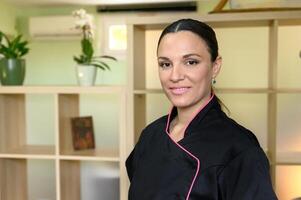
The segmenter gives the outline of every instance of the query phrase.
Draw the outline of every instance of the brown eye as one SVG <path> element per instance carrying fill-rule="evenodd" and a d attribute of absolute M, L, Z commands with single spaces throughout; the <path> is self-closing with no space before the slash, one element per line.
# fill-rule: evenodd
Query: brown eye
<path fill-rule="evenodd" d="M 159 66 L 162 68 L 167 68 L 171 66 L 172 65 L 168 62 L 159 62 Z"/>
<path fill-rule="evenodd" d="M 188 66 L 192 65 L 196 65 L 200 62 L 196 60 L 188 60 L 187 62 L 186 60 L 186 65 L 190 65 Z"/>

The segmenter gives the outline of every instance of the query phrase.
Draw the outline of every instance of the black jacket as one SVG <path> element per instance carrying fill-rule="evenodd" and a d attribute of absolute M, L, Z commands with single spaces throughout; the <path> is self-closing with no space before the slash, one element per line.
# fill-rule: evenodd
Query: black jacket
<path fill-rule="evenodd" d="M 129 200 L 275 200 L 277 198 L 272 188 L 269 172 L 269 162 L 259 144 L 257 139 L 254 134 L 231 119 L 222 111 L 217 99 L 214 95 L 211 101 L 195 116 L 186 129 L 184 138 L 177 143 L 172 140 L 168 134 L 169 123 L 177 114 L 176 108 L 173 108 L 170 114 L 159 119 L 147 126 L 143 131 L 138 142 L 126 161 L 127 172 L 131 183 L 129 191 Z"/>

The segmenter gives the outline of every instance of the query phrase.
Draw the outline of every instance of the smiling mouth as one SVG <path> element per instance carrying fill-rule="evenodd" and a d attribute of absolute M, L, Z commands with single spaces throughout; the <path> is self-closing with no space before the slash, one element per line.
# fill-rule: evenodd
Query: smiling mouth
<path fill-rule="evenodd" d="M 187 92 L 190 88 L 191 87 L 174 87 L 170 88 L 171 93 L 175 95 L 181 95 Z"/>

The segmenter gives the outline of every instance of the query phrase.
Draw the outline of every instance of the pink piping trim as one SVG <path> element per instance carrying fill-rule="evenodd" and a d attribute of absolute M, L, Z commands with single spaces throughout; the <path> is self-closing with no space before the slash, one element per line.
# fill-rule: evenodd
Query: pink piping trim
<path fill-rule="evenodd" d="M 187 150 L 182 146 L 176 142 L 172 139 L 169 132 L 168 131 L 172 109 L 171 109 L 169 113 L 168 118 L 167 125 L 165 131 L 172 141 L 179 147 L 184 151 L 190 156 L 196 160 L 197 164 L 197 169 L 194 177 L 191 184 L 190 188 L 186 197 L 186 200 L 189 200 L 189 197 L 191 192 L 196 179 L 199 172 L 200 167 L 200 163 L 199 159 L 190 152 Z M 212 94 L 212 95 L 208 101 L 195 113 L 187 125 L 186 125 L 184 133 L 185 133 L 187 128 L 190 124 L 192 121 L 201 110 L 211 101 L 214 96 L 214 94 Z"/>

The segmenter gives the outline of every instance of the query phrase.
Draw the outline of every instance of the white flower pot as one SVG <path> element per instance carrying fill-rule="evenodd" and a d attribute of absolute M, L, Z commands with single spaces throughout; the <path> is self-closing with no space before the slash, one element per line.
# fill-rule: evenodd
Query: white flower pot
<path fill-rule="evenodd" d="M 82 86 L 93 86 L 95 83 L 97 71 L 97 68 L 93 66 L 89 65 L 77 65 L 76 70 L 77 68 L 77 80 L 79 85 Z"/>

